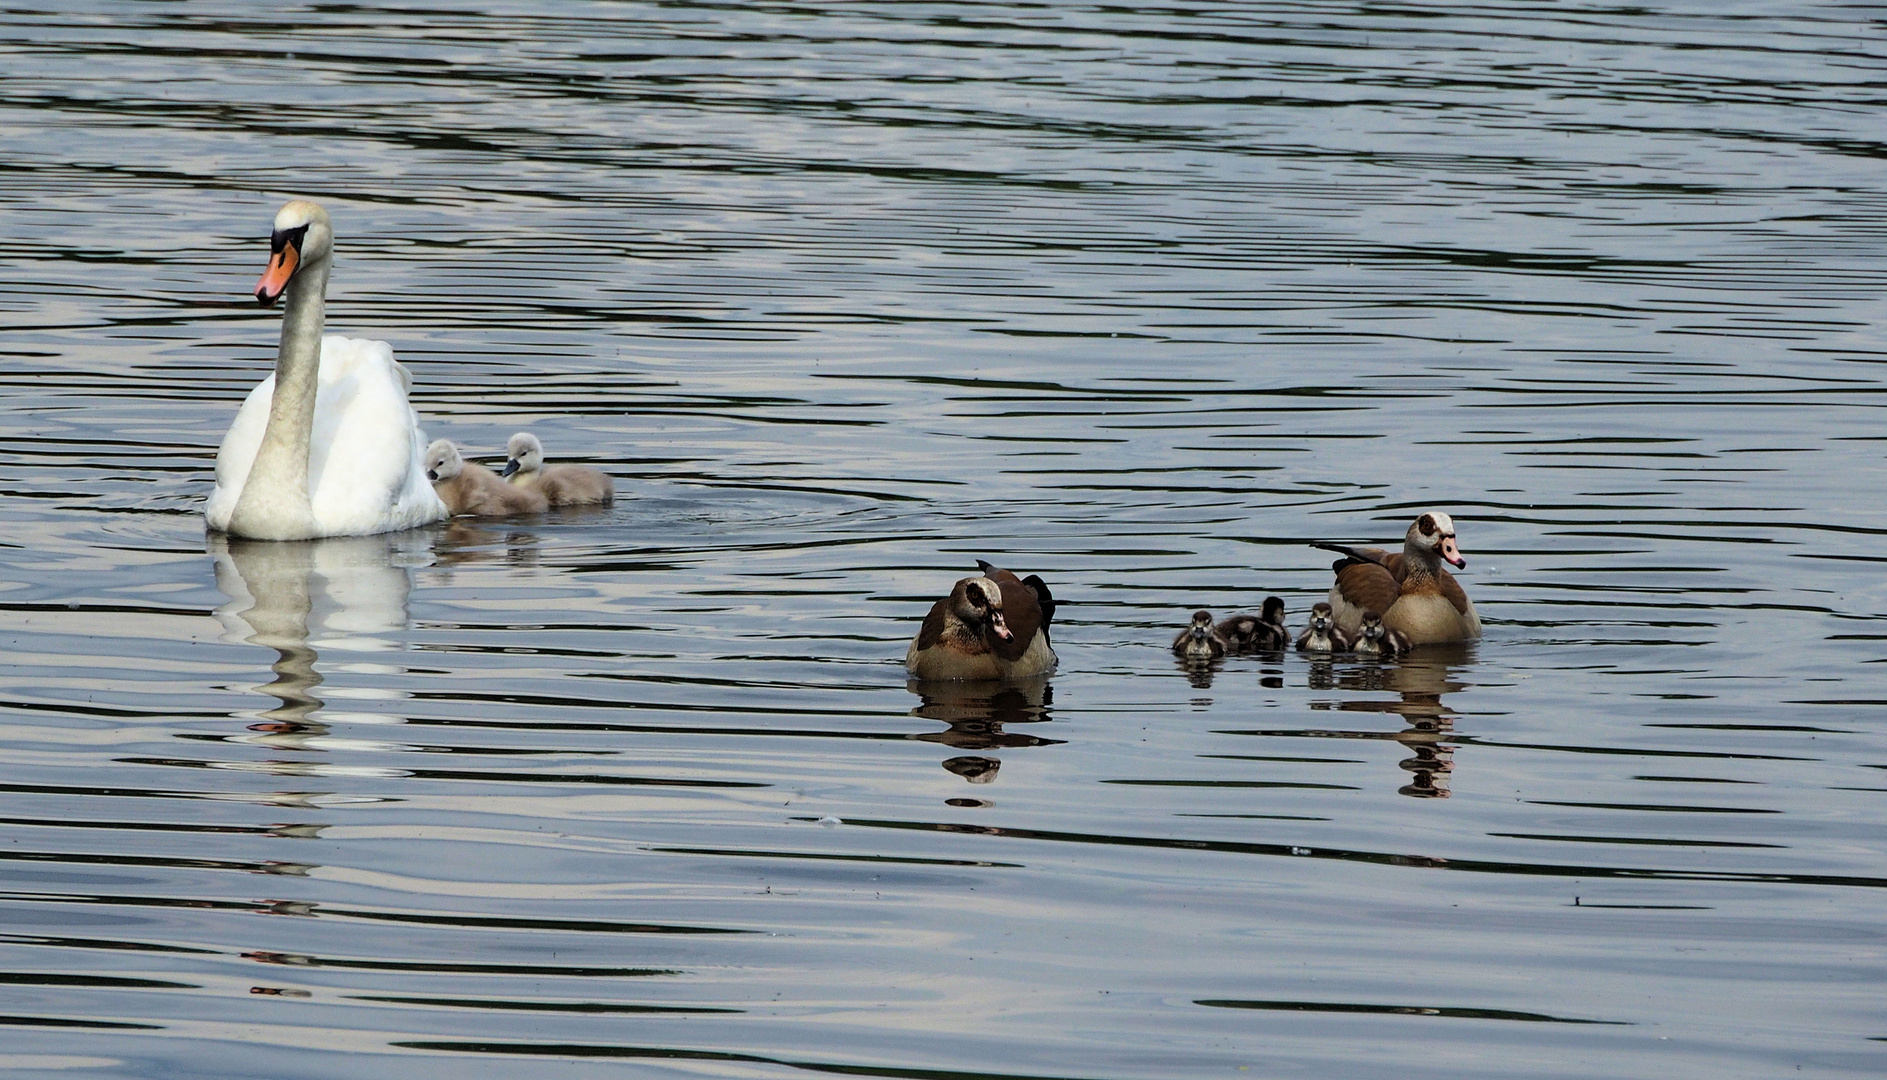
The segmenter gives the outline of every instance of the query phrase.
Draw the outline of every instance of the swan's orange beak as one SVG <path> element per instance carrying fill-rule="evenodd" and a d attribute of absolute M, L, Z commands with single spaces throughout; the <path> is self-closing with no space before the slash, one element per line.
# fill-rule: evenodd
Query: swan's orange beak
<path fill-rule="evenodd" d="M 299 248 L 292 240 L 281 243 L 272 254 L 269 264 L 257 284 L 255 292 L 256 299 L 265 306 L 270 306 L 283 293 L 299 264 Z"/>

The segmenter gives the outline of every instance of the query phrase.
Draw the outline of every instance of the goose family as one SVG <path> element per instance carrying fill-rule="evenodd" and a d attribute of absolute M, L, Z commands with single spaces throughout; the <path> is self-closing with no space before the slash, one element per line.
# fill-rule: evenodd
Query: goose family
<path fill-rule="evenodd" d="M 1173 640 L 1172 651 L 1183 658 L 1195 659 L 1281 650 L 1293 643 L 1298 651 L 1314 654 L 1355 653 L 1365 657 L 1396 659 L 1419 645 L 1472 640 L 1481 636 L 1481 621 L 1464 589 L 1444 565 L 1465 568 L 1452 518 L 1442 511 L 1426 511 L 1408 528 L 1402 553 L 1321 542 L 1313 545 L 1345 556 L 1332 565 L 1335 578 L 1327 600 L 1313 604 L 1304 629 L 1293 640 L 1285 628 L 1284 601 L 1275 596 L 1266 597 L 1259 615 L 1240 614 L 1208 627 L 1208 612 L 1195 611 L 1191 625 Z"/>
<path fill-rule="evenodd" d="M 1379 549 L 1321 543 L 1313 546 L 1340 553 L 1346 557 L 1333 563 L 1336 579 L 1328 595 L 1338 628 L 1350 636 L 1360 631 L 1366 611 L 1379 612 L 1385 628 L 1402 633 L 1412 645 L 1479 639 L 1482 633 L 1480 618 L 1463 588 L 1442 563 L 1465 569 L 1466 563 L 1459 550 L 1454 523 L 1447 513 L 1428 510 L 1409 525 L 1402 553 L 1390 553 Z"/>

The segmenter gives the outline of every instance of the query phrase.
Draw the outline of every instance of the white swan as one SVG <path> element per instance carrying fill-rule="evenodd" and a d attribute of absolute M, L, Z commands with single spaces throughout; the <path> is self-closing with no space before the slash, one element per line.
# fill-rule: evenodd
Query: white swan
<path fill-rule="evenodd" d="M 332 232 L 327 212 L 312 202 L 297 200 L 287 203 L 275 217 L 271 260 L 255 291 L 265 306 L 287 293 L 275 375 L 263 380 L 244 401 L 217 454 L 216 483 L 204 510 L 209 528 L 252 539 L 283 540 L 378 533 L 411 528 L 447 518 L 447 509 L 429 484 L 421 457 L 427 442 L 407 398 L 411 377 L 384 342 L 323 335 L 325 290 L 331 268 Z"/>

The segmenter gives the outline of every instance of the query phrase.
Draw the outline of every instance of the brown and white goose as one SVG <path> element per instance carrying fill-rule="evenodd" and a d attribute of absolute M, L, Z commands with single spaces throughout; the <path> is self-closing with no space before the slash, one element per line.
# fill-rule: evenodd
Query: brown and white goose
<path fill-rule="evenodd" d="M 1313 545 L 1347 556 L 1332 565 L 1337 577 L 1329 596 L 1339 629 L 1353 635 L 1360 630 L 1365 612 L 1380 611 L 1384 628 L 1404 634 L 1413 645 L 1474 639 L 1482 635 L 1481 621 L 1462 587 L 1442 565 L 1444 561 L 1460 569 L 1467 565 L 1458 548 L 1454 524 L 1448 514 L 1434 510 L 1421 515 L 1407 530 L 1403 552 L 1395 555 L 1379 549 L 1330 544 Z"/>
<path fill-rule="evenodd" d="M 1232 616 L 1218 624 L 1217 631 L 1224 638 L 1231 653 L 1237 654 L 1270 651 L 1282 651 L 1290 645 L 1291 639 L 1285 624 L 1285 604 L 1282 598 L 1270 595 L 1264 600 L 1260 615 L 1243 614 Z"/>
<path fill-rule="evenodd" d="M 1033 587 L 1012 573 L 979 561 L 984 576 L 959 579 L 949 596 L 935 603 L 907 651 L 906 666 L 912 677 L 921 680 L 1013 679 L 1043 675 L 1053 670 L 1058 661 L 1048 641 L 1048 620 L 1043 604 L 1053 605 L 1046 586 Z"/>
<path fill-rule="evenodd" d="M 1199 610 L 1193 614 L 1190 626 L 1179 633 L 1173 641 L 1172 650 L 1175 655 L 1186 661 L 1207 661 L 1223 657 L 1228 652 L 1228 643 L 1220 634 L 1209 611 Z"/>

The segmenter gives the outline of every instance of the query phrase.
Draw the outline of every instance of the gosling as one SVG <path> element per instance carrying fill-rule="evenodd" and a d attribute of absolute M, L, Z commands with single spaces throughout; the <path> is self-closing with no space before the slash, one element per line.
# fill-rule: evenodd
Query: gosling
<path fill-rule="evenodd" d="M 1350 645 L 1346 636 L 1336 627 L 1332 606 L 1327 602 L 1319 602 L 1313 606 L 1307 627 L 1297 638 L 1296 649 L 1302 652 L 1349 652 Z"/>
<path fill-rule="evenodd" d="M 1206 661 L 1223 657 L 1227 651 L 1227 643 L 1214 624 L 1210 611 L 1201 610 L 1194 613 L 1191 624 L 1174 639 L 1172 650 L 1176 656 L 1188 661 Z"/>
<path fill-rule="evenodd" d="M 1363 613 L 1359 636 L 1353 646 L 1354 651 L 1360 655 L 1378 656 L 1387 659 L 1393 659 L 1409 651 L 1412 645 L 1407 635 L 1401 631 L 1383 626 L 1382 615 L 1374 610 L 1368 610 Z"/>
<path fill-rule="evenodd" d="M 1218 625 L 1217 630 L 1227 643 L 1228 651 L 1234 654 L 1285 650 L 1290 644 L 1291 640 L 1284 618 L 1285 604 L 1281 597 L 1271 596 L 1265 599 L 1260 615 L 1241 614 L 1229 618 Z"/>

